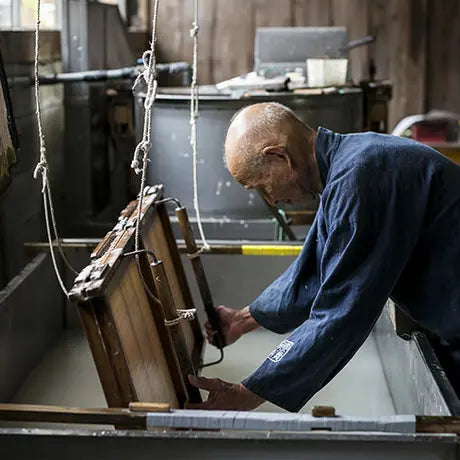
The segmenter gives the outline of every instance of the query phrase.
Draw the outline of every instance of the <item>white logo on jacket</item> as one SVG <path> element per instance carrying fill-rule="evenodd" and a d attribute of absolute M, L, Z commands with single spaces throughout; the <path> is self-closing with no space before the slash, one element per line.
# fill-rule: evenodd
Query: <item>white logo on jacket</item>
<path fill-rule="evenodd" d="M 269 354 L 268 359 L 275 363 L 281 361 L 286 354 L 287 354 L 294 344 L 294 342 L 287 340 L 283 340 L 274 351 Z"/>

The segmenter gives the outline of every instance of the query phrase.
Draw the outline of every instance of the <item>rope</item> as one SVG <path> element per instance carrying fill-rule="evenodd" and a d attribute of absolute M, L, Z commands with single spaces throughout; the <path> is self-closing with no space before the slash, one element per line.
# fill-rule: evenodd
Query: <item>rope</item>
<path fill-rule="evenodd" d="M 174 326 L 185 320 L 190 321 L 195 320 L 196 310 L 197 309 L 193 308 L 191 309 L 178 309 L 176 310 L 178 315 L 177 317 L 171 320 L 164 320 L 164 324 L 168 327 Z"/>
<path fill-rule="evenodd" d="M 40 174 L 42 178 L 42 192 L 45 217 L 46 228 L 48 240 L 53 266 L 57 279 L 62 290 L 67 297 L 69 294 L 65 286 L 59 269 L 54 250 L 51 227 L 52 225 L 59 252 L 63 260 L 70 270 L 76 274 L 78 273 L 71 265 L 65 255 L 58 235 L 54 209 L 49 179 L 49 168 L 47 158 L 46 142 L 43 130 L 39 89 L 39 79 L 40 21 L 41 1 L 37 0 L 36 26 L 35 33 L 35 45 L 34 68 L 36 112 L 39 142 L 40 157 L 33 174 L 35 180 Z"/>
<path fill-rule="evenodd" d="M 191 102 L 190 106 L 191 110 L 190 119 L 191 131 L 190 142 L 192 147 L 193 165 L 193 179 L 194 207 L 196 215 L 197 223 L 203 246 L 202 250 L 209 251 L 210 247 L 205 237 L 200 214 L 198 194 L 198 167 L 197 163 L 198 157 L 197 149 L 198 145 L 197 138 L 197 120 L 199 116 L 199 90 L 197 74 L 198 72 L 198 34 L 199 30 L 198 15 L 198 0 L 194 0 L 194 19 L 190 33 L 193 40 L 193 62 L 192 66 L 193 70 L 191 88 Z"/>
<path fill-rule="evenodd" d="M 131 166 L 137 175 L 141 173 L 141 179 L 139 196 L 138 201 L 138 213 L 136 221 L 135 244 L 135 250 L 138 251 L 140 246 L 140 225 L 142 205 L 144 197 L 144 193 L 148 161 L 148 156 L 151 146 L 152 110 L 156 97 L 158 84 L 156 70 L 156 51 L 155 47 L 157 38 L 157 30 L 159 6 L 159 0 L 155 0 L 154 7 L 154 12 L 152 22 L 152 28 L 151 45 L 150 50 L 145 51 L 142 57 L 144 69 L 137 78 L 134 83 L 133 90 L 142 78 L 147 85 L 147 91 L 144 103 L 144 118 L 142 139 L 136 147 Z M 142 168 L 141 165 L 141 156 L 142 158 Z M 136 256 L 137 261 L 140 258 Z"/>

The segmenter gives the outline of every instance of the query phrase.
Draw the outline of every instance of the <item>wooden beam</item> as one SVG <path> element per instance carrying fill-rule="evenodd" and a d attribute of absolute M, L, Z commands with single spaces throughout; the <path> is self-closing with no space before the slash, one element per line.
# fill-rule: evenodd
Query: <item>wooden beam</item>
<path fill-rule="evenodd" d="M 118 425 L 126 427 L 146 427 L 146 412 L 133 411 L 123 408 L 111 408 L 87 409 L 58 406 L 50 406 L 19 404 L 0 404 L 0 420 L 5 421 L 28 422 L 61 423 L 95 424 L 102 425 Z"/>
<path fill-rule="evenodd" d="M 450 416 L 416 416 L 416 433 L 453 433 L 460 434 L 460 417 Z"/>

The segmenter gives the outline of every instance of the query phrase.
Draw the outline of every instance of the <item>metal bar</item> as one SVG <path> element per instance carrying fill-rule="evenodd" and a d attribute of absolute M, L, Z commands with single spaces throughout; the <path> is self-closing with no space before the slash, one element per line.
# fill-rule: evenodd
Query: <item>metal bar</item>
<path fill-rule="evenodd" d="M 305 210 L 303 211 L 286 211 L 286 217 L 288 218 L 291 225 L 312 225 L 313 222 L 316 216 L 317 210 Z"/>
<path fill-rule="evenodd" d="M 182 373 L 182 377 L 190 402 L 202 402 L 200 393 L 198 389 L 190 384 L 187 377 L 190 374 L 196 374 L 194 367 L 188 352 L 187 346 L 180 322 L 168 327 L 173 341 Z M 164 266 L 161 260 L 151 264 L 154 277 L 155 286 L 158 295 L 165 320 L 172 321 L 177 318 L 177 312 L 171 290 L 169 285 Z"/>
<path fill-rule="evenodd" d="M 169 413 L 147 413 L 147 427 L 158 427 L 216 430 L 275 431 L 302 432 L 316 430 L 347 432 L 351 431 L 356 432 L 412 433 L 416 433 L 416 417 L 412 415 L 387 416 L 374 418 L 366 417 L 314 417 L 308 414 L 271 413 L 255 412 L 225 411 L 187 410 L 176 410 Z"/>
<path fill-rule="evenodd" d="M 200 255 L 189 220 L 186 208 L 182 207 L 175 210 L 179 225 L 185 241 L 185 246 L 193 268 L 203 303 L 204 308 L 211 326 L 215 332 L 214 340 L 217 348 L 221 349 L 225 347 L 225 339 L 220 326 L 219 318 L 215 309 L 215 306 L 206 276 L 204 270 Z"/>
<path fill-rule="evenodd" d="M 279 211 L 277 207 L 273 206 L 266 200 L 264 196 L 260 193 L 260 195 L 267 207 L 275 218 L 285 234 L 291 242 L 292 241 L 296 241 L 298 240 L 296 236 L 292 230 L 289 225 Z"/>
<path fill-rule="evenodd" d="M 76 427 L 72 429 L 27 428 L 0 428 L 0 442 L 2 450 L 2 458 L 21 460 L 40 457 L 50 460 L 80 460 L 84 458 L 92 458 L 116 460 L 155 458 L 182 458 L 186 456 L 188 460 L 206 460 L 219 458 L 232 459 L 252 458 L 250 460 L 309 458 L 320 460 L 329 460 L 339 457 L 344 460 L 442 460 L 458 459 L 457 451 L 458 445 L 455 436 L 376 433 L 333 433 L 329 432 L 279 433 L 229 431 L 151 430 L 117 430 L 83 429 Z"/>
<path fill-rule="evenodd" d="M 142 72 L 143 68 L 139 66 L 132 66 L 115 69 L 110 69 L 90 70 L 84 71 L 49 74 L 39 75 L 39 83 L 42 85 L 51 85 L 63 83 L 90 82 L 96 82 L 112 80 L 127 79 L 134 79 Z M 182 72 L 189 73 L 190 64 L 183 62 L 174 62 L 176 63 L 159 64 L 155 67 L 158 73 L 162 73 L 173 74 Z M 18 76 L 8 78 L 8 84 L 11 86 L 19 85 L 30 86 L 34 84 L 33 78 L 26 76 Z"/>
<path fill-rule="evenodd" d="M 214 240 L 208 240 L 211 249 L 203 255 L 211 254 L 216 255 L 222 254 L 235 255 L 272 256 L 295 256 L 299 254 L 303 246 L 303 242 L 293 243 L 273 241 L 274 242 L 262 241 Z M 61 246 L 65 249 L 85 249 L 90 252 L 100 243 L 101 239 L 61 239 Z M 44 242 L 31 242 L 24 245 L 26 249 L 31 252 L 48 252 L 49 248 L 48 244 Z M 188 253 L 185 240 L 177 240 L 179 252 L 184 253 Z M 197 245 L 201 244 L 201 240 L 196 240 Z"/>

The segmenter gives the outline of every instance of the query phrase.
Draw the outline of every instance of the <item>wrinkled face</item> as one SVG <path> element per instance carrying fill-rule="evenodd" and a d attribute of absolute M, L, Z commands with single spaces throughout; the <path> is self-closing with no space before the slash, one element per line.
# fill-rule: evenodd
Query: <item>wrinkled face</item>
<path fill-rule="evenodd" d="M 299 172 L 295 167 L 289 157 L 285 154 L 270 153 L 263 156 L 259 164 L 250 169 L 236 158 L 232 158 L 228 159 L 228 168 L 233 177 L 242 185 L 248 189 L 254 189 L 261 192 L 265 199 L 272 205 L 283 202 L 289 204 L 300 203 L 304 202 L 309 198 L 310 194 L 305 191 L 302 178 Z"/>

